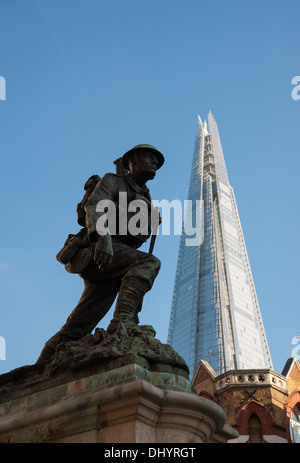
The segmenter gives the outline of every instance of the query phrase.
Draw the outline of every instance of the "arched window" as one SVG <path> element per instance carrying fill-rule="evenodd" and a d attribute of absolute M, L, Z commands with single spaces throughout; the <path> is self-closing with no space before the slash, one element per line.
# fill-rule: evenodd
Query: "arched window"
<path fill-rule="evenodd" d="M 263 443 L 263 434 L 261 421 L 255 413 L 252 413 L 249 418 L 248 422 L 249 438 L 248 443 Z"/>
<path fill-rule="evenodd" d="M 289 426 L 290 424 L 290 434 L 292 442 L 296 443 L 300 443 L 300 412 L 298 406 L 299 404 L 292 409 L 290 420 Z"/>

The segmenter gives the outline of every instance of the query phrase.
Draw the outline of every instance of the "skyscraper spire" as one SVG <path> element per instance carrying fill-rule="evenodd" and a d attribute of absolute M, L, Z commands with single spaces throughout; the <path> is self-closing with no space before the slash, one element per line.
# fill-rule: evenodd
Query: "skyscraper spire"
<path fill-rule="evenodd" d="M 188 199 L 195 201 L 200 199 L 204 201 L 204 240 L 200 246 L 186 246 L 184 233 L 181 237 L 169 329 L 168 343 L 187 361 L 192 376 L 200 360 L 207 360 L 218 374 L 233 369 L 258 368 L 272 368 L 272 364 L 255 289 L 239 217 L 233 190 L 229 181 L 217 125 L 210 110 L 208 117 L 208 124 L 198 116 L 194 151 Z"/>

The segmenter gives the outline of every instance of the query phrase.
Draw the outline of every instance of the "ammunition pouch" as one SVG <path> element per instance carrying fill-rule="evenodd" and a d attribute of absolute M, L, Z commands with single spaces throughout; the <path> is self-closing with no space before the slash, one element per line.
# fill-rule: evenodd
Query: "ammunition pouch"
<path fill-rule="evenodd" d="M 90 262 L 93 258 L 93 248 L 81 248 L 75 255 L 65 266 L 66 271 L 70 272 L 68 273 L 78 274 L 84 271 Z"/>
<path fill-rule="evenodd" d="M 86 229 L 84 229 L 76 235 L 69 235 L 63 247 L 59 252 L 56 257 L 58 261 L 64 265 L 66 270 L 70 273 L 79 273 L 86 268 L 90 261 L 93 257 L 94 247 L 94 243 L 90 243 L 86 233 Z"/>

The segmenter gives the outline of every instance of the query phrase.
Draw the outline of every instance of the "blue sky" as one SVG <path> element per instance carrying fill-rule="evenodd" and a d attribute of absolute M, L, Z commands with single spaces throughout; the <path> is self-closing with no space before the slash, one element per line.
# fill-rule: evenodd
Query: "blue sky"
<path fill-rule="evenodd" d="M 83 194 L 83 185 L 89 176 L 114 171 L 113 160 L 138 143 L 151 143 L 164 153 L 166 162 L 154 181 L 149 184 L 153 199 L 187 199 L 187 195 L 198 113 L 205 120 L 210 109 L 218 124 L 230 181 L 235 193 L 265 328 L 275 370 L 280 373 L 293 348 L 292 339 L 299 334 L 299 191 L 300 101 L 291 99 L 292 77 L 300 75 L 299 26 L 300 5 L 298 1 L 259 1 L 145 0 L 0 0 L 0 74 L 6 80 L 6 101 L 0 101 L 0 190 L 1 194 L 0 263 L 0 335 L 6 340 L 6 360 L 0 360 L 0 373 L 35 362 L 45 342 L 61 327 L 81 296 L 83 285 L 80 277 L 68 274 L 55 258 L 67 235 L 79 231 L 76 219 L 76 206 Z M 140 323 L 153 325 L 160 340 L 166 343 L 179 243 L 179 236 L 158 236 L 154 251 L 163 264 L 152 291 L 146 296 Z M 112 309 L 99 326 L 106 328 L 112 315 Z"/>

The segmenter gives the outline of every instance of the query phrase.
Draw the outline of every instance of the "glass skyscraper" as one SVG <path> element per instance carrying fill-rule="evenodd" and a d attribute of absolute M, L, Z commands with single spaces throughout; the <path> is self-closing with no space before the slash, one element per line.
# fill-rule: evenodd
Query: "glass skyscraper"
<path fill-rule="evenodd" d="M 234 369 L 253 369 L 272 368 L 272 364 L 254 284 L 243 235 L 233 189 L 229 182 L 217 125 L 210 111 L 208 118 L 208 124 L 198 116 L 197 129 L 188 198 L 195 204 L 197 199 L 204 206 L 203 221 L 204 231 L 202 244 L 195 246 L 187 246 L 185 231 L 181 235 L 168 337 L 168 343 L 183 357 L 190 369 L 191 378 L 201 360 L 207 360 L 218 374 Z"/>

